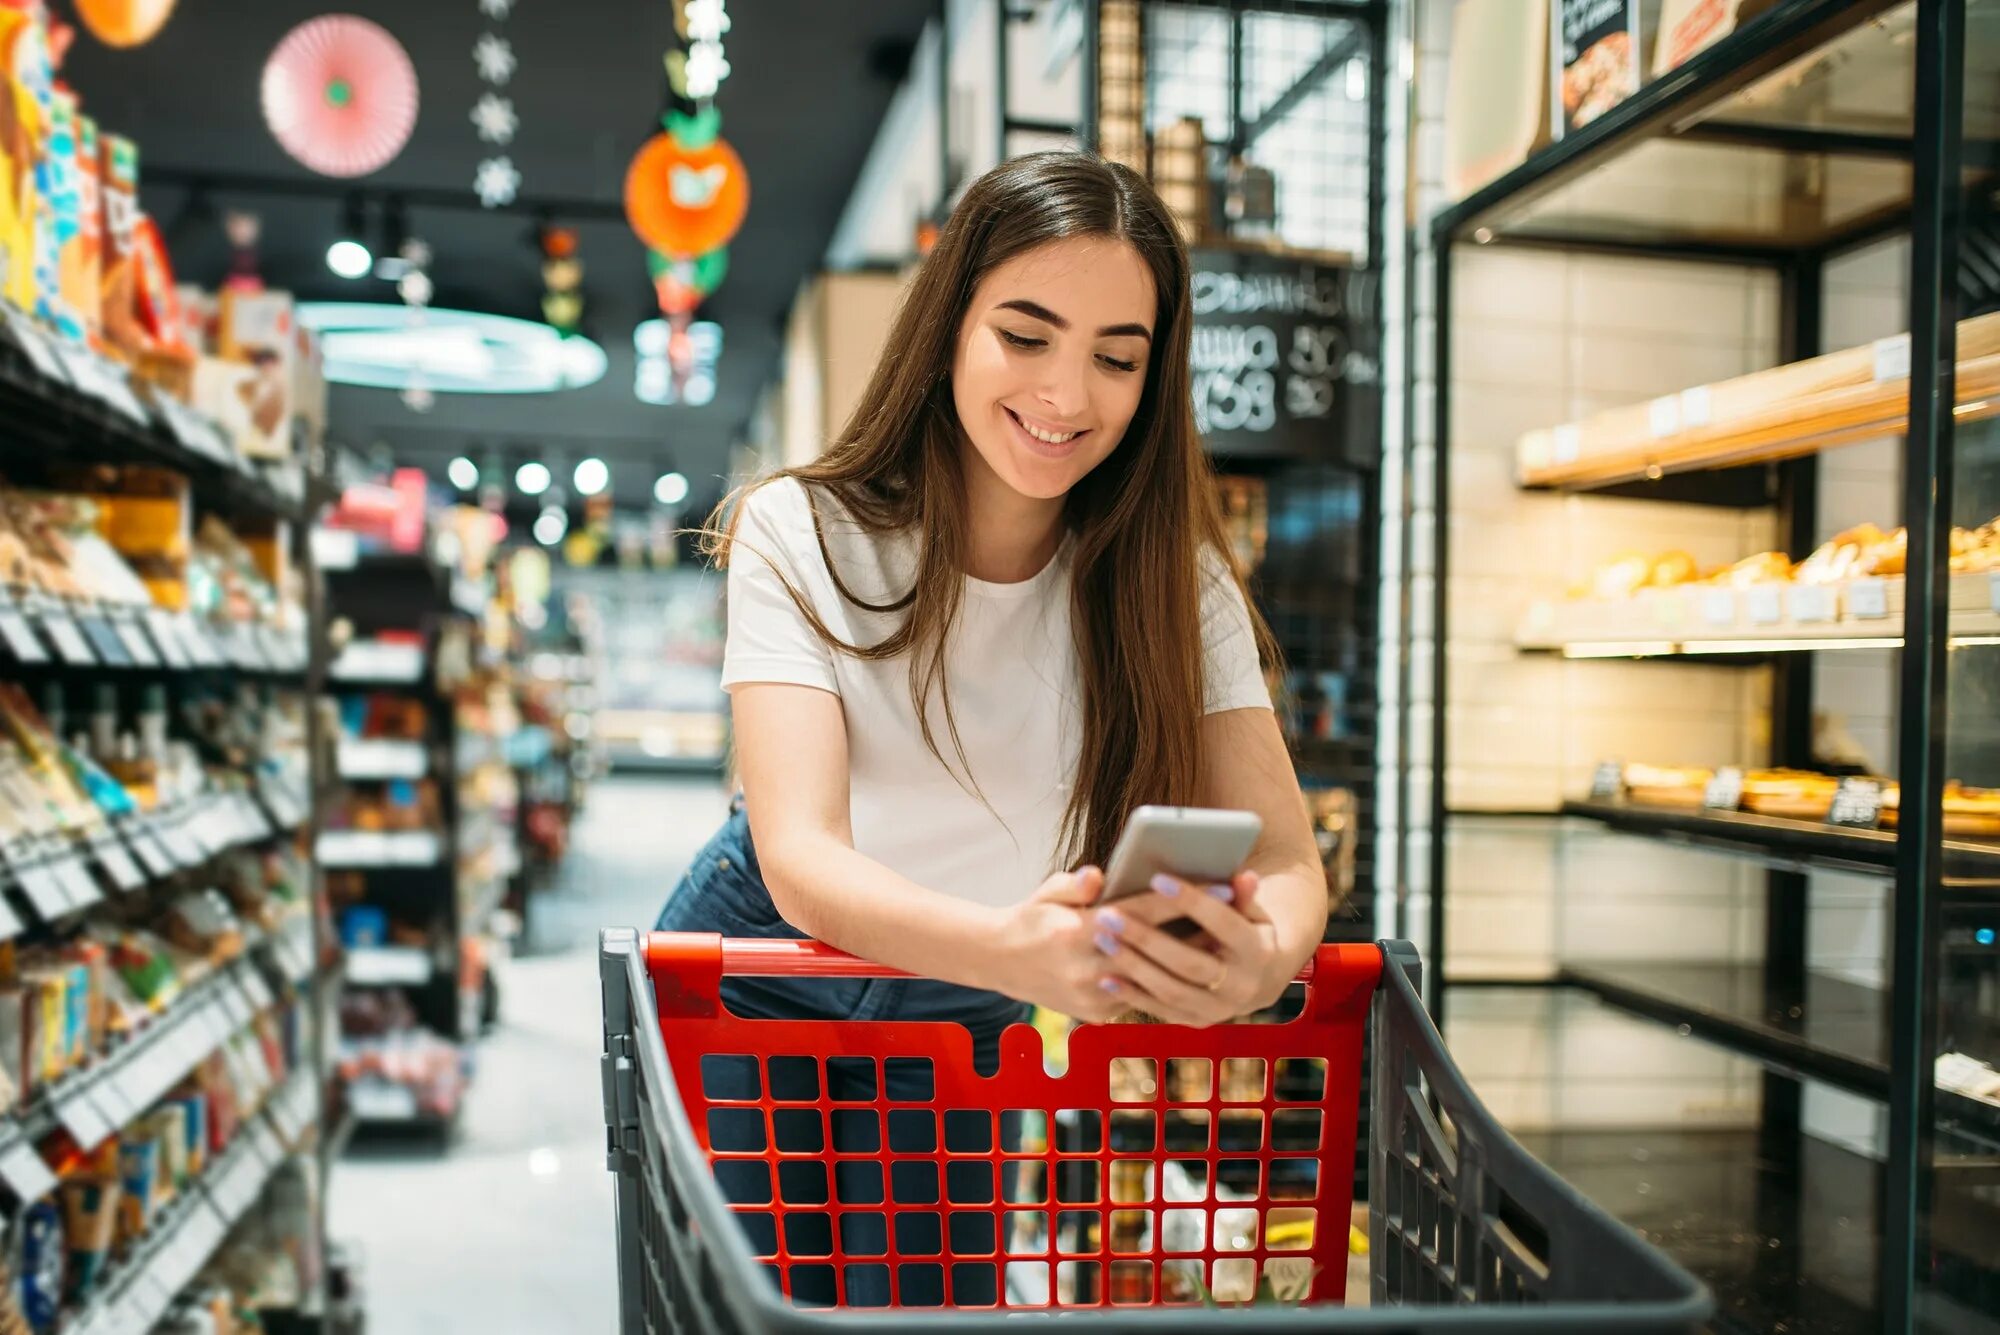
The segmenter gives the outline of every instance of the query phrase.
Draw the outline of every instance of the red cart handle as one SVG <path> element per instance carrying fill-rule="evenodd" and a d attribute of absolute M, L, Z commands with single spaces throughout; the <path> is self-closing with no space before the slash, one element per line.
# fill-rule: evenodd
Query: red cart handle
<path fill-rule="evenodd" d="M 719 941 L 721 973 L 726 976 L 876 978 L 906 978 L 916 976 L 906 971 L 869 961 L 809 939 L 758 938 L 719 938 L 713 934 L 654 932 L 645 935 L 645 952 L 650 965 L 688 959 L 690 951 L 706 955 Z M 1320 956 L 1330 949 L 1324 946 L 1297 972 L 1296 981 L 1311 982 Z"/>

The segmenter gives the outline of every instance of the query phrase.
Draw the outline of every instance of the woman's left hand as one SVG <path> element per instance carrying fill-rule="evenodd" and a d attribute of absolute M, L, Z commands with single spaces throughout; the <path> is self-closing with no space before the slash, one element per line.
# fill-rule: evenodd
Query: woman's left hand
<path fill-rule="evenodd" d="M 1165 1022 L 1201 1027 L 1230 1020 L 1275 1002 L 1296 973 L 1293 962 L 1284 957 L 1274 922 L 1256 901 L 1257 874 L 1245 870 L 1226 885 L 1198 885 L 1166 874 L 1153 879 L 1154 895 L 1134 897 L 1130 904 L 1105 905 L 1095 911 L 1096 942 L 1116 997 Z M 1160 923 L 1184 916 L 1202 929 L 1202 936 L 1184 939 L 1162 929 Z"/>

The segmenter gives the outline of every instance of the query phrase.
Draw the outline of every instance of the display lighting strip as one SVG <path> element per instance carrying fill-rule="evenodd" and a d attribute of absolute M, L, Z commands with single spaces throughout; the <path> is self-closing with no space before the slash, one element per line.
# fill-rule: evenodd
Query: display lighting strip
<path fill-rule="evenodd" d="M 1691 655 L 1736 655 L 1833 650 L 1872 649 L 1901 649 L 1906 642 L 1902 636 L 1770 639 L 1762 640 L 1614 641 L 1564 645 L 1561 650 L 1563 658 L 1580 660 Z M 2000 645 L 2000 634 L 1949 636 L 1947 646 L 1954 649 Z"/>

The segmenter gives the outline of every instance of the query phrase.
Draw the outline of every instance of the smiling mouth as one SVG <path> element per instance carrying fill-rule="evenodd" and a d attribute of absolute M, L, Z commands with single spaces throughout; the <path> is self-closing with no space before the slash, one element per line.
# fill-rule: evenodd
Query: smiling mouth
<path fill-rule="evenodd" d="M 1030 424 L 1011 408 L 1005 410 L 1019 428 L 1033 439 L 1045 445 L 1052 446 L 1067 445 L 1087 433 L 1083 431 L 1063 432 L 1051 432 Z"/>

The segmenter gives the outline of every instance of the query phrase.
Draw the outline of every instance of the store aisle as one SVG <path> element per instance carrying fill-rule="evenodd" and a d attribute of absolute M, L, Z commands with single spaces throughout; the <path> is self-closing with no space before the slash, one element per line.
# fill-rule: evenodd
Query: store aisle
<path fill-rule="evenodd" d="M 615 1319 L 611 1181 L 604 1167 L 596 933 L 602 925 L 648 925 L 690 857 L 725 813 L 725 795 L 714 781 L 618 778 L 593 786 L 559 885 L 533 902 L 521 956 L 502 966 L 502 1023 L 479 1047 L 477 1070 L 458 1139 L 443 1157 L 430 1148 L 360 1146 L 337 1166 L 332 1180 L 332 1238 L 365 1241 L 363 1274 L 371 1335 L 427 1335 L 440 1330 L 609 1332 Z"/>

